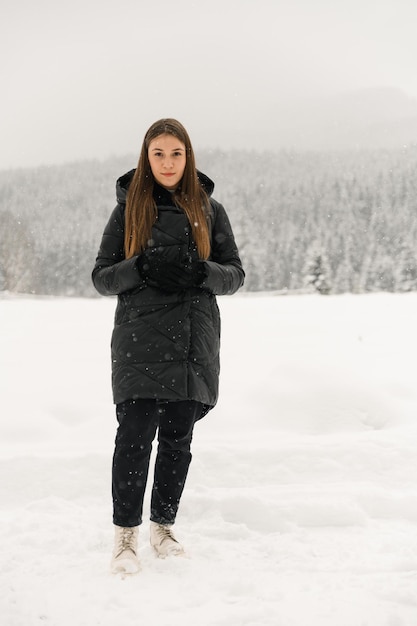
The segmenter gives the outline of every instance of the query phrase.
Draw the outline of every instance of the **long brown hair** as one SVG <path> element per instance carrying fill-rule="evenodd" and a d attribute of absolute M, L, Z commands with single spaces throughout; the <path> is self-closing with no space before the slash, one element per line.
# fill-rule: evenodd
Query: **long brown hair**
<path fill-rule="evenodd" d="M 200 258 L 207 259 L 210 254 L 210 241 L 207 217 L 209 206 L 208 197 L 198 180 L 194 153 L 188 133 L 182 125 L 177 120 L 168 118 L 159 120 L 150 127 L 145 135 L 137 167 L 129 187 L 126 203 L 125 224 L 125 257 L 129 258 L 142 252 L 149 244 L 152 227 L 157 217 L 157 207 L 153 198 L 154 180 L 148 157 L 148 149 L 151 141 L 163 134 L 171 134 L 184 144 L 186 151 L 186 163 L 182 179 L 179 186 L 174 193 L 174 199 L 177 205 L 183 209 L 190 223 L 194 240 Z"/>

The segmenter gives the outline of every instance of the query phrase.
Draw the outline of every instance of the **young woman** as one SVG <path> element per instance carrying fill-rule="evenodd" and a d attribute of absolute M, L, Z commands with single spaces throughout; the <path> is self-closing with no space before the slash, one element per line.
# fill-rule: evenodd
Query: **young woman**
<path fill-rule="evenodd" d="M 233 294 L 243 285 L 244 274 L 229 220 L 222 205 L 210 197 L 215 185 L 208 177 L 196 170 L 194 154 L 188 134 L 178 120 L 165 119 L 154 122 L 145 135 L 137 167 L 117 180 L 117 204 L 104 231 L 92 277 L 99 294 L 118 296 L 112 340 L 112 385 L 118 423 L 112 471 L 113 518 L 115 528 L 115 545 L 111 564 L 112 572 L 134 573 L 139 570 L 137 547 L 138 528 L 142 521 L 142 509 L 153 439 L 158 431 L 158 445 L 151 498 L 150 542 L 158 556 L 179 555 L 185 553 L 172 531 L 191 459 L 190 447 L 194 424 L 216 404 L 218 393 L 220 332 L 220 319 L 215 295 Z"/>

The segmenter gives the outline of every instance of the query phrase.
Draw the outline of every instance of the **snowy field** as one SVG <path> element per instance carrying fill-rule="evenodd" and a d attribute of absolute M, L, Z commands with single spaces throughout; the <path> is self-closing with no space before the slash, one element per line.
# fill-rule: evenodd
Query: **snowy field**
<path fill-rule="evenodd" d="M 157 560 L 148 545 L 148 522 L 140 528 L 141 574 L 124 580 L 110 576 L 109 563 L 113 538 L 110 491 L 110 467 L 116 420 L 111 400 L 109 345 L 115 299 L 84 300 L 12 297 L 0 299 L 2 416 L 0 422 L 1 499 L 0 623 L 5 626 L 129 626 L 147 624 L 162 626 L 416 626 L 417 622 L 417 293 L 400 295 L 290 296 L 239 295 L 219 299 L 223 324 L 221 393 L 218 407 L 196 426 L 191 469 L 175 531 L 189 553 L 187 559 Z"/>

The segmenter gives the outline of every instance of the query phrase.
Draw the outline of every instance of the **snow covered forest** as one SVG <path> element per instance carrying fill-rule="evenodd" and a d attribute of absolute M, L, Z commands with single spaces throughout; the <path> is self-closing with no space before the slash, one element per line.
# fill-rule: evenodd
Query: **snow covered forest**
<path fill-rule="evenodd" d="M 401 292 L 417 290 L 417 146 L 398 150 L 334 152 L 283 152 L 278 153 L 197 151 L 197 166 L 216 182 L 214 197 L 225 205 L 231 219 L 247 275 L 245 290 L 250 291 L 345 293 L 360 293 L 380 291 Z M 73 296 L 95 296 L 90 277 L 103 228 L 115 204 L 115 179 L 136 165 L 135 155 L 101 161 L 76 162 L 59 166 L 4 171 L 0 172 L 0 291 Z"/>

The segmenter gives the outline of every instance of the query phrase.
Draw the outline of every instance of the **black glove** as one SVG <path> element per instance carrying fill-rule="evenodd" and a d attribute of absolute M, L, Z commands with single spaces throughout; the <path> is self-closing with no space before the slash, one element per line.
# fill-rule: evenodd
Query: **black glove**
<path fill-rule="evenodd" d="M 203 263 L 199 260 L 185 259 L 182 264 L 176 263 L 168 263 L 158 278 L 159 286 L 163 289 L 170 292 L 179 291 L 199 286 L 205 278 L 206 274 Z"/>
<path fill-rule="evenodd" d="M 187 255 L 180 261 L 176 259 L 171 261 L 166 258 L 163 248 L 148 248 L 138 257 L 137 264 L 138 269 L 145 281 L 152 287 L 157 287 L 169 292 L 179 291 L 199 286 L 207 276 L 203 261 L 193 259 L 190 255 Z"/>
<path fill-rule="evenodd" d="M 138 256 L 136 263 L 137 268 L 143 279 L 147 282 L 157 282 L 160 274 L 166 264 L 166 260 L 162 254 L 163 248 L 146 248 L 143 253 Z"/>

